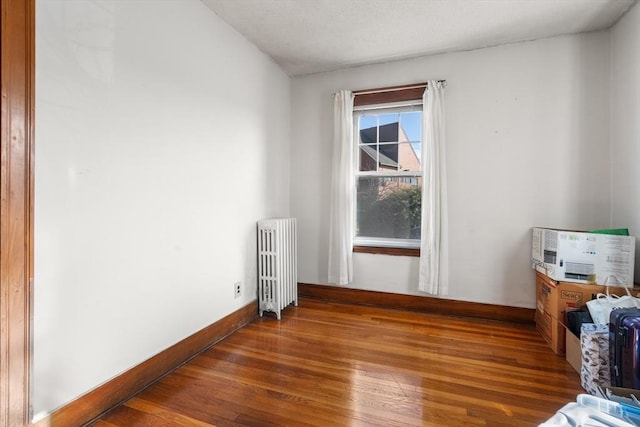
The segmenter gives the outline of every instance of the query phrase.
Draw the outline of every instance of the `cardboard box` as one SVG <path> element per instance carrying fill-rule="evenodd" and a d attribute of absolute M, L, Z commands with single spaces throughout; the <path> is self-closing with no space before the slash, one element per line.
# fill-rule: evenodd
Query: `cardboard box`
<path fill-rule="evenodd" d="M 591 299 L 590 295 L 585 297 L 582 291 L 576 293 L 571 289 L 560 288 L 562 284 L 540 273 L 536 273 L 536 313 L 535 315 L 536 327 L 555 354 L 561 355 L 565 355 L 565 338 L 563 322 L 565 312 L 567 307 L 579 307 L 581 302 L 584 298 Z M 592 285 L 581 285 L 584 286 L 594 286 Z"/>
<path fill-rule="evenodd" d="M 569 364 L 580 374 L 582 361 L 581 352 L 580 338 L 573 334 L 569 329 L 565 328 L 565 347 L 566 359 Z"/>
<path fill-rule="evenodd" d="M 551 312 L 554 311 L 557 304 L 557 292 L 554 291 L 555 286 L 548 281 L 546 277 L 539 273 L 536 273 L 536 310 L 535 317 L 536 327 L 553 351 L 557 354 L 564 354 L 564 343 L 561 343 L 559 337 L 559 322 L 551 316 Z"/>
<path fill-rule="evenodd" d="M 532 228 L 532 268 L 556 281 L 580 283 L 592 283 L 631 287 L 633 286 L 635 253 L 635 237 L 631 236 L 612 235 L 543 228 Z"/>
<path fill-rule="evenodd" d="M 559 355 L 565 355 L 565 314 L 568 308 L 579 308 L 585 306 L 586 302 L 594 298 L 597 294 L 606 292 L 606 286 L 591 284 L 582 284 L 556 281 L 543 274 L 536 272 L 536 327 L 553 351 Z M 620 287 L 608 287 L 610 294 L 625 295 L 627 289 Z"/>

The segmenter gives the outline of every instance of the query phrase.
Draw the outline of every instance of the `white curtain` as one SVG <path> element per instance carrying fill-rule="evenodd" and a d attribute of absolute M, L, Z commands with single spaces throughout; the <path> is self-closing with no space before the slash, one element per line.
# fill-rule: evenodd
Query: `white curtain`
<path fill-rule="evenodd" d="M 354 199 L 353 144 L 353 104 L 354 96 L 350 91 L 344 90 L 334 94 L 334 118 L 333 157 L 330 201 L 328 282 L 340 285 L 345 285 L 353 281 L 352 241 L 353 235 L 353 220 L 352 216 Z"/>
<path fill-rule="evenodd" d="M 419 274 L 419 290 L 434 295 L 448 295 L 448 236 L 446 182 L 444 93 L 447 82 L 429 81 L 423 97 L 423 121 L 422 125 L 423 145 L 421 153 L 421 158 L 423 174 L 421 231 L 421 252 Z"/>

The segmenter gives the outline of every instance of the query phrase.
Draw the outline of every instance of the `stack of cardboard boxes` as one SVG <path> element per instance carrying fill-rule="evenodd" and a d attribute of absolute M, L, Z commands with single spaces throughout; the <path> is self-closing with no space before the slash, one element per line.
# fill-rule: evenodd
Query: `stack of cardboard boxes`
<path fill-rule="evenodd" d="M 579 339 L 566 329 L 565 315 L 568 310 L 583 307 L 599 293 L 609 293 L 617 295 L 627 295 L 626 288 L 633 287 L 635 248 L 635 240 L 633 236 L 612 235 L 539 228 L 533 228 L 532 245 L 532 266 L 536 271 L 536 326 L 551 348 L 558 355 L 566 354 L 567 361 L 579 372 L 581 357 Z"/>

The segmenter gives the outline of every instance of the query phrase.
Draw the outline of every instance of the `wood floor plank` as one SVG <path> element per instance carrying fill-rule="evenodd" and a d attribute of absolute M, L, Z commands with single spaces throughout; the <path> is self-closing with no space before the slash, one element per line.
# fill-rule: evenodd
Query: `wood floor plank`
<path fill-rule="evenodd" d="M 140 398 L 132 398 L 124 404 L 124 406 L 149 414 L 159 416 L 163 418 L 177 423 L 181 425 L 197 427 L 211 427 L 216 425 L 214 424 L 206 423 L 173 411 L 164 407 Z"/>
<path fill-rule="evenodd" d="M 119 427 L 114 424 L 107 422 L 103 420 L 97 420 L 93 425 L 93 427 Z"/>
<path fill-rule="evenodd" d="M 258 319 L 220 342 L 99 420 L 94 426 L 234 426 L 327 426 L 331 425 L 394 426 L 534 426 L 550 417 L 561 407 L 582 392 L 578 375 L 563 358 L 555 355 L 531 325 L 464 318 L 302 299 L 298 307 L 287 307 L 280 321 L 268 316 Z"/>
<path fill-rule="evenodd" d="M 180 383 L 176 383 L 176 375 L 169 375 L 143 392 L 140 397 L 151 403 L 178 414 L 182 414 L 199 421 L 214 425 L 228 427 L 243 426 L 234 420 L 240 415 L 240 411 L 235 407 L 233 403 L 229 404 L 226 400 L 217 397 L 218 393 L 215 388 L 196 388 L 192 383 L 185 386 Z"/>
<path fill-rule="evenodd" d="M 111 412 L 107 420 L 106 421 L 117 426 L 144 427 L 183 427 L 184 425 L 162 417 L 136 410 L 125 405 L 121 405 Z"/>
<path fill-rule="evenodd" d="M 279 417 L 279 413 L 297 412 L 301 407 L 310 407 L 310 403 L 301 399 L 297 399 L 285 393 L 272 392 L 263 388 L 253 387 L 225 379 L 205 378 L 185 376 L 177 373 L 162 383 L 169 390 L 187 387 L 189 395 L 206 396 L 209 391 L 215 391 L 215 398 L 196 398 L 200 411 L 207 410 L 213 412 L 219 417 L 218 424 L 230 421 L 242 425 L 236 421 L 244 416 L 277 422 L 287 422 L 288 418 Z M 298 424 L 326 426 L 328 421 L 341 415 L 337 413 L 332 417 L 322 418 L 322 411 L 319 416 L 314 413 L 310 414 Z M 189 396 L 185 394 L 182 403 L 173 398 L 180 406 L 175 407 L 178 411 L 188 402 Z M 155 391 L 151 390 L 154 394 L 148 399 L 155 400 Z M 269 409 L 270 413 L 265 413 L 265 408 Z M 203 420 L 202 413 L 198 417 Z M 273 406 L 274 401 L 279 405 Z M 217 405 L 220 409 L 216 410 Z M 345 416 L 344 420 L 348 420 Z"/>

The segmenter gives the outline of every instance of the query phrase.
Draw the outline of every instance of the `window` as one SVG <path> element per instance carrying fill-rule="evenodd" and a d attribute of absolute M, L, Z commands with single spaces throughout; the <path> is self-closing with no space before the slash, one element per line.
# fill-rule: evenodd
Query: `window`
<path fill-rule="evenodd" d="M 421 202 L 422 172 L 421 168 L 422 126 L 422 104 L 421 100 L 361 106 L 354 107 L 354 140 L 356 145 L 355 170 L 356 206 L 354 216 L 356 234 L 354 240 L 355 246 L 373 246 L 407 248 L 419 248 L 421 231 Z"/>

